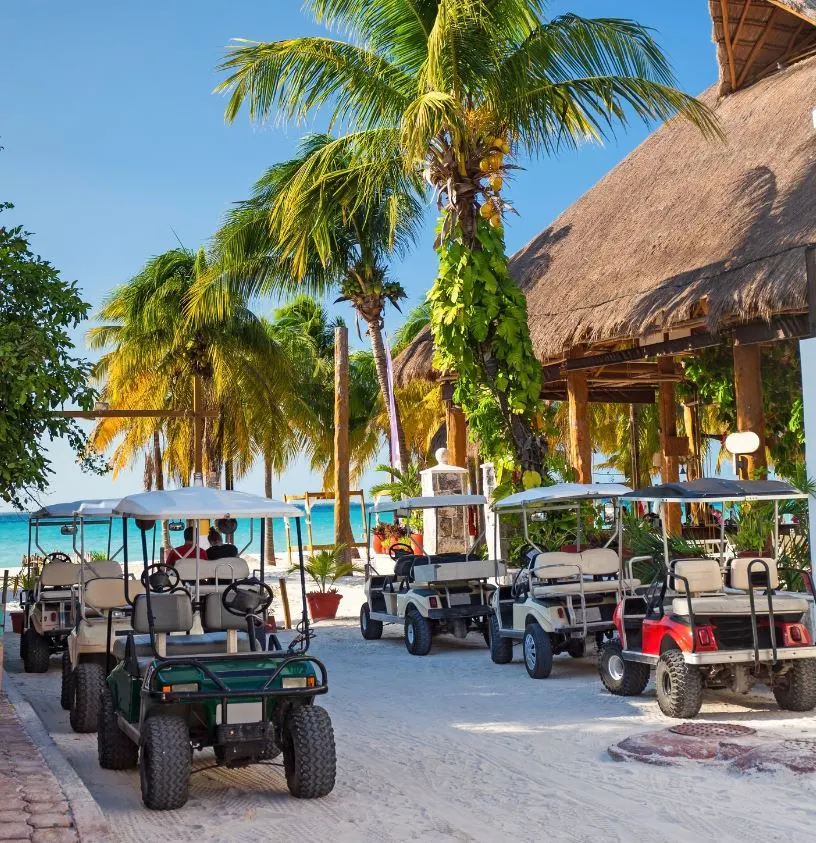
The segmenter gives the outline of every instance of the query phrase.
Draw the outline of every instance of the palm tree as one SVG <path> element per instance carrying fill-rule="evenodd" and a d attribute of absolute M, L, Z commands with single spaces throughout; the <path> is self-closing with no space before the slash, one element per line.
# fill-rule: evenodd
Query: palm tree
<path fill-rule="evenodd" d="M 421 170 L 440 200 L 441 218 L 439 233 L 440 274 L 430 295 L 438 366 L 459 376 L 456 396 L 484 448 L 492 455 L 512 457 L 524 467 L 541 468 L 540 438 L 530 431 L 539 406 L 540 372 L 530 341 L 525 299 L 508 275 L 501 219 L 510 208 L 503 195 L 504 180 L 521 154 L 536 155 L 606 137 L 632 117 L 646 121 L 663 120 L 679 112 L 711 136 L 718 133 L 716 119 L 701 103 L 676 89 L 670 66 L 647 29 L 630 20 L 582 18 L 569 14 L 545 21 L 542 0 L 383 0 L 306 0 L 318 23 L 350 35 L 349 41 L 313 36 L 274 42 L 239 41 L 233 45 L 221 67 L 230 73 L 217 90 L 229 92 L 226 119 L 234 120 L 245 102 L 252 120 L 264 120 L 273 113 L 299 121 L 324 113 L 332 123 L 349 129 L 358 156 L 348 170 L 358 206 L 364 208 L 380 187 L 386 164 L 364 165 L 403 157 L 410 174 Z"/>
<path fill-rule="evenodd" d="M 396 157 L 384 167 L 376 190 L 370 192 L 365 206 L 360 205 L 349 186 L 358 150 L 352 139 L 337 140 L 328 135 L 312 134 L 302 140 L 296 158 L 270 168 L 256 184 L 251 198 L 238 204 L 214 239 L 217 262 L 209 273 L 217 288 L 238 289 L 242 295 L 298 291 L 321 296 L 334 289 L 341 293 L 337 301 L 349 301 L 366 326 L 381 394 L 388 395 L 387 359 L 383 336 L 383 313 L 387 303 L 397 306 L 406 293 L 399 283 L 388 276 L 387 263 L 392 256 L 404 254 L 416 238 L 424 210 L 418 198 L 422 192 L 421 179 L 407 174 Z M 393 410 L 399 458 L 404 465 L 408 458 L 397 409 Z"/>
<path fill-rule="evenodd" d="M 206 270 L 206 258 L 202 250 L 196 254 L 177 248 L 151 259 L 139 274 L 107 296 L 97 317 L 105 323 L 88 331 L 89 347 L 105 351 L 94 369 L 95 378 L 102 384 L 101 397 L 116 409 L 185 410 L 192 406 L 193 379 L 201 378 L 205 408 L 217 413 L 206 420 L 204 434 L 205 467 L 209 485 L 218 485 L 224 459 L 229 459 L 239 474 L 247 470 L 252 460 L 252 431 L 261 411 L 272 429 L 277 422 L 281 436 L 289 435 L 282 409 L 282 393 L 289 382 L 282 374 L 288 370 L 282 353 L 263 324 L 238 296 L 231 297 L 224 319 L 191 322 L 186 314 L 192 285 Z M 162 460 L 155 439 L 160 427 L 154 419 L 103 419 L 94 429 L 93 442 L 102 451 L 119 438 L 113 458 L 115 471 L 131 463 L 148 445 L 153 447 L 153 470 L 159 472 L 163 461 L 180 482 L 188 484 L 192 465 L 193 438 L 190 418 L 168 419 L 163 426 L 168 443 Z"/>

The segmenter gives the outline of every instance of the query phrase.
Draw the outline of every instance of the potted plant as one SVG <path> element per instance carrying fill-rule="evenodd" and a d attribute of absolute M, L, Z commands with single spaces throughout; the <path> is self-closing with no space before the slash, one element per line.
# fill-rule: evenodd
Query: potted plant
<path fill-rule="evenodd" d="M 335 619 L 342 596 L 333 585 L 337 579 L 358 572 L 358 568 L 345 559 L 345 545 L 339 545 L 329 549 L 320 550 L 314 553 L 304 565 L 305 572 L 317 586 L 317 590 L 308 592 L 306 596 L 310 614 L 313 620 Z M 296 564 L 289 569 L 290 573 L 300 570 Z"/>
<path fill-rule="evenodd" d="M 407 528 L 401 524 L 395 523 L 391 524 L 383 525 L 387 528 L 382 543 L 383 551 L 387 553 L 393 544 L 404 543 L 408 533 Z"/>
<path fill-rule="evenodd" d="M 380 554 L 384 552 L 383 542 L 386 537 L 391 526 L 390 524 L 378 522 L 372 530 L 372 543 L 374 553 Z"/>

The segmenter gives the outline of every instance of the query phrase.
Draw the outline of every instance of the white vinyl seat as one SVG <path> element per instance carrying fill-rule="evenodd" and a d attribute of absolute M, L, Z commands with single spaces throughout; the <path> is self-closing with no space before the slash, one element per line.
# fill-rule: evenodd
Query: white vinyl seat
<path fill-rule="evenodd" d="M 197 564 L 194 558 L 178 560 L 174 566 L 182 582 L 186 584 L 190 589 L 195 590 L 197 584 L 200 594 L 218 593 L 224 589 L 229 583 L 250 577 L 249 563 L 241 557 L 227 557 L 214 560 L 200 559 Z"/>
<path fill-rule="evenodd" d="M 83 653 L 105 652 L 107 647 L 108 614 L 117 610 L 124 610 L 128 608 L 125 593 L 125 581 L 120 577 L 99 577 L 85 583 L 84 591 L 85 613 L 80 619 L 76 632 L 77 641 Z M 113 632 L 130 629 L 130 620 L 126 617 L 113 617 L 110 622 Z"/>
<path fill-rule="evenodd" d="M 749 596 L 740 594 L 725 594 L 721 595 L 692 596 L 692 604 L 695 615 L 750 615 L 751 611 Z M 773 595 L 772 602 L 774 614 L 802 614 L 808 610 L 810 604 L 806 598 L 783 592 L 779 592 Z M 673 597 L 671 604 L 672 614 L 682 617 L 689 617 L 689 607 L 687 597 Z M 756 615 L 769 615 L 768 598 L 758 593 L 754 601 Z"/>
<path fill-rule="evenodd" d="M 776 560 L 769 558 L 761 557 L 749 558 L 735 558 L 729 563 L 731 588 L 746 591 L 751 587 L 755 589 L 779 588 L 779 579 Z M 757 563 L 757 559 L 766 564 L 765 565 Z"/>
<path fill-rule="evenodd" d="M 533 586 L 534 597 L 552 597 L 562 595 L 589 594 L 616 593 L 620 587 L 632 589 L 639 585 L 640 581 L 636 579 L 619 579 L 619 558 L 616 552 L 608 548 L 591 548 L 578 553 L 556 552 L 541 553 L 534 560 L 533 574 L 540 580 L 561 580 Z"/>

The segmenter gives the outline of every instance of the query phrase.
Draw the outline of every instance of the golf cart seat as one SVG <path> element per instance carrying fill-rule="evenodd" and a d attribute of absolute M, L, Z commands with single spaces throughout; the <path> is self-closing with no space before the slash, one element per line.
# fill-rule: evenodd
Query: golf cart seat
<path fill-rule="evenodd" d="M 586 594 L 593 594 L 615 592 L 621 587 L 632 589 L 639 585 L 641 581 L 634 579 L 619 580 L 619 560 L 616 552 L 608 548 L 593 548 L 577 553 L 558 552 L 540 553 L 533 561 L 533 575 L 541 580 L 554 581 L 543 585 L 536 585 L 533 590 L 534 597 L 580 594 L 582 590 Z"/>
<path fill-rule="evenodd" d="M 748 594 L 725 593 L 719 563 L 713 559 L 689 559 L 672 562 L 672 571 L 686 580 L 691 598 L 691 610 L 697 615 L 751 615 L 751 602 Z M 772 599 L 775 614 L 802 614 L 808 610 L 808 600 L 799 596 L 782 592 L 773 594 Z M 686 617 L 690 615 L 689 600 L 686 594 L 686 582 L 670 575 L 669 579 L 678 595 L 671 600 L 671 613 L 680 617 Z M 748 591 L 748 569 L 751 559 L 733 560 L 741 564 L 732 565 L 732 584 L 735 577 Z M 757 614 L 769 614 L 768 600 L 763 590 L 754 596 L 754 607 Z M 778 585 L 775 565 L 769 565 L 772 581 L 775 576 Z M 765 570 L 761 567 L 761 575 L 765 578 Z M 760 572 L 753 569 L 752 574 Z M 755 590 L 763 586 L 754 586 Z"/>
<path fill-rule="evenodd" d="M 95 560 L 84 563 L 84 579 L 86 583 L 93 579 L 102 578 L 102 579 L 123 577 L 123 570 L 121 565 L 117 562 L 113 560 Z"/>
<path fill-rule="evenodd" d="M 163 649 L 166 656 L 188 656 L 227 653 L 228 637 L 227 631 L 209 632 L 202 635 L 188 635 L 193 623 L 192 601 L 188 593 L 181 591 L 167 593 L 152 593 L 151 598 L 157 649 L 161 653 Z M 135 598 L 132 624 L 134 631 L 141 634 L 132 636 L 135 656 L 139 659 L 140 668 L 145 666 L 154 656 L 150 641 L 146 594 L 142 593 Z M 114 656 L 120 660 L 125 657 L 128 639 L 119 637 L 114 646 Z M 238 651 L 249 651 L 248 636 L 238 633 Z M 208 598 L 220 600 L 220 595 L 214 594 Z"/>
<path fill-rule="evenodd" d="M 125 581 L 121 578 L 109 578 L 95 578 L 85 584 L 84 591 L 85 611 L 79 622 L 76 633 L 78 643 L 83 653 L 105 653 L 107 644 L 108 615 L 113 612 L 119 612 L 120 616 L 110 618 L 113 631 L 130 629 L 130 619 L 123 614 L 129 609 L 125 594 Z"/>
<path fill-rule="evenodd" d="M 221 590 L 231 582 L 249 577 L 250 571 L 247 561 L 239 557 L 227 557 L 216 560 L 200 559 L 197 564 L 194 558 L 177 560 L 175 567 L 182 582 L 188 584 L 195 584 L 198 580 L 200 593 L 205 594 Z M 196 564 L 199 568 L 196 578 Z"/>
<path fill-rule="evenodd" d="M 747 592 L 750 587 L 764 589 L 769 587 L 775 589 L 779 587 L 779 579 L 776 561 L 771 558 L 757 557 L 751 558 L 749 557 L 732 559 L 729 565 L 730 587 Z"/>
<path fill-rule="evenodd" d="M 67 599 L 72 596 L 72 587 L 78 584 L 80 580 L 80 565 L 70 562 L 53 561 L 46 564 L 43 568 L 40 575 L 37 590 L 41 599 L 49 599 L 56 600 Z"/>

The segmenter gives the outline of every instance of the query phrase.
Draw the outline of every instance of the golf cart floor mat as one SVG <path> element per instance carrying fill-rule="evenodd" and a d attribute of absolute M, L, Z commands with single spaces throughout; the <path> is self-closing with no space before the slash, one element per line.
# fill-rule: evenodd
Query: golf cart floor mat
<path fill-rule="evenodd" d="M 662 766 L 670 766 L 690 761 L 715 763 L 726 769 L 737 771 L 773 772 L 783 769 L 802 774 L 816 773 L 816 740 L 800 739 L 778 739 L 775 735 L 759 733 L 754 729 L 736 724 L 699 722 L 680 724 L 666 729 L 638 734 L 623 740 L 607 749 L 610 755 L 616 761 L 635 761 Z"/>

